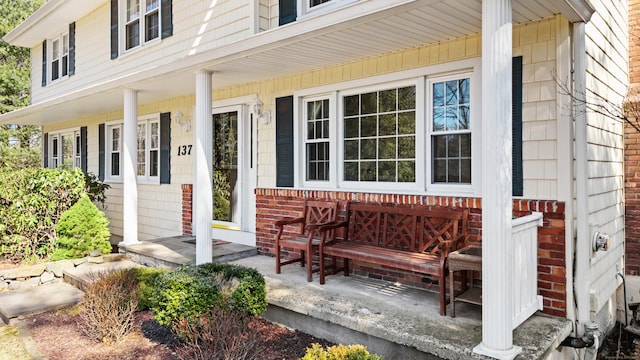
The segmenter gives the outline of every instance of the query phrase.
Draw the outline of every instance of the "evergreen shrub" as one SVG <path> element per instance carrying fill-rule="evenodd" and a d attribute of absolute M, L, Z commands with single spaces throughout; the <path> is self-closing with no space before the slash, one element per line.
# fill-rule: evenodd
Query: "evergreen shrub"
<path fill-rule="evenodd" d="M 260 315 L 267 309 L 265 283 L 263 276 L 254 269 L 232 264 L 207 263 L 195 266 L 186 266 L 157 276 L 154 282 L 153 309 L 155 319 L 161 324 L 171 326 L 181 318 L 196 318 L 210 315 L 213 306 L 235 310 L 248 315 Z"/>
<path fill-rule="evenodd" d="M 56 234 L 55 227 L 62 213 L 71 207 L 80 197 L 85 192 L 84 173 L 80 169 L 72 170 L 33 168 L 13 171 L 4 169 L 0 172 L 0 258 L 18 262 L 48 258 L 55 247 Z"/>
<path fill-rule="evenodd" d="M 97 208 L 86 195 L 80 198 L 73 206 L 63 213 L 56 227 L 58 239 L 56 244 L 57 246 L 53 253 L 53 260 L 67 259 L 84 257 L 94 250 L 100 250 L 101 253 L 106 254 L 111 253 L 110 234 L 108 227 L 109 222 L 104 213 Z"/>
<path fill-rule="evenodd" d="M 374 354 L 370 354 L 364 345 L 339 345 L 331 346 L 325 349 L 320 344 L 315 343 L 309 348 L 307 348 L 305 355 L 301 360 L 382 360 L 381 356 Z"/>

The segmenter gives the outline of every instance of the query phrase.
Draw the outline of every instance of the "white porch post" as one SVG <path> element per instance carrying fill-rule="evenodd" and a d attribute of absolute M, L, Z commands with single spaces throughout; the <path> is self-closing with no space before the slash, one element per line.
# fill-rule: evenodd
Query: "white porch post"
<path fill-rule="evenodd" d="M 194 223 L 196 224 L 196 264 L 208 263 L 212 261 L 212 230 L 213 208 L 212 173 L 212 149 L 213 145 L 212 112 L 212 74 L 207 71 L 198 71 L 196 75 L 196 96 L 195 129 L 194 133 L 195 151 L 194 191 L 193 196 L 195 203 Z"/>
<path fill-rule="evenodd" d="M 512 359 L 521 352 L 521 348 L 513 346 L 512 319 L 513 294 L 510 264 L 512 253 L 510 241 L 512 226 L 512 106 L 512 11 L 511 0 L 483 0 L 482 7 L 482 163 L 482 305 L 482 343 L 474 348 L 474 352 L 498 359 Z"/>
<path fill-rule="evenodd" d="M 124 108 L 123 143 L 123 204 L 123 243 L 127 245 L 138 243 L 138 198 L 136 169 L 137 165 L 137 91 L 132 89 L 126 89 L 124 92 Z"/>

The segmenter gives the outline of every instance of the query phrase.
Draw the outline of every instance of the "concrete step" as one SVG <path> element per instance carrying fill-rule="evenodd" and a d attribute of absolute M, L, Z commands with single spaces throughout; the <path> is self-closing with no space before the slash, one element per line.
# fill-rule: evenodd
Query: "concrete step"
<path fill-rule="evenodd" d="M 60 309 L 77 303 L 83 298 L 83 292 L 77 288 L 67 283 L 60 282 L 51 284 L 43 285 L 33 288 L 11 291 L 0 293 L 0 317 L 7 325 L 11 319 L 20 316 L 30 315 L 48 311 Z"/>
<path fill-rule="evenodd" d="M 81 289 L 85 289 L 87 285 L 102 275 L 119 270 L 124 269 L 142 267 L 141 265 L 129 260 L 119 260 L 117 261 L 113 261 L 95 264 L 96 263 L 87 263 L 73 268 L 65 269 L 63 272 L 63 277 L 64 281 Z"/>

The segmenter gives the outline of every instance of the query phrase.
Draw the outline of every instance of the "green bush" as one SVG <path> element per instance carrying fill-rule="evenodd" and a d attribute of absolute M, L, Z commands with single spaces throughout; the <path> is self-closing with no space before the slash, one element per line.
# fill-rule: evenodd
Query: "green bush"
<path fill-rule="evenodd" d="M 33 259 L 43 259 L 49 257 L 55 247 L 56 234 L 55 226 L 62 213 L 71 207 L 80 197 L 84 192 L 84 173 L 79 168 L 73 171 L 54 169 L 35 168 L 12 171 L 5 169 L 0 170 L 0 227 L 0 257 L 17 262 Z"/>
<path fill-rule="evenodd" d="M 142 267 L 136 269 L 136 277 L 139 283 L 140 291 L 138 302 L 138 311 L 141 311 L 151 309 L 155 306 L 154 300 L 155 286 L 155 282 L 158 276 L 167 272 L 167 270 L 150 267 Z"/>
<path fill-rule="evenodd" d="M 112 187 L 110 185 L 105 183 L 98 178 L 95 174 L 91 173 L 85 173 L 85 181 L 86 187 L 85 189 L 87 194 L 92 202 L 101 204 L 104 209 L 105 207 L 106 195 L 106 191 Z"/>
<path fill-rule="evenodd" d="M 56 227 L 58 238 L 56 243 L 57 247 L 53 253 L 53 260 L 57 260 L 84 257 L 94 250 L 100 250 L 101 253 L 106 254 L 111 253 L 110 234 L 108 227 L 109 222 L 105 215 L 92 203 L 88 196 L 84 195 L 73 206 L 63 213 Z"/>
<path fill-rule="evenodd" d="M 309 349 L 308 347 L 305 356 L 300 359 L 303 360 L 382 360 L 382 358 L 375 354 L 370 354 L 363 345 L 350 345 L 346 346 L 341 344 L 335 346 L 331 346 L 326 349 L 322 348 L 323 347 L 315 342 Z"/>
<path fill-rule="evenodd" d="M 181 318 L 194 318 L 210 314 L 212 306 L 233 309 L 249 315 L 260 315 L 266 310 L 266 298 L 265 284 L 263 276 L 254 269 L 231 264 L 221 264 L 209 263 L 196 266 L 186 266 L 158 276 L 154 282 L 155 291 L 152 300 L 155 319 L 160 323 L 166 325 L 172 325 Z"/>
<path fill-rule="evenodd" d="M 138 302 L 139 284 L 136 275 L 137 269 L 126 269 L 95 275 L 97 279 L 87 286 L 82 303 L 82 309 L 80 313 L 80 325 L 82 332 L 93 340 L 109 343 L 117 342 L 124 338 L 131 330 L 134 324 L 134 317 Z"/>

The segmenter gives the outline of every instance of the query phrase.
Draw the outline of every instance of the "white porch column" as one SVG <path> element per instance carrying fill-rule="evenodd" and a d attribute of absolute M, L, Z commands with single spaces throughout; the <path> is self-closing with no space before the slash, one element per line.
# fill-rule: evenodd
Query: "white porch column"
<path fill-rule="evenodd" d="M 512 213 L 512 84 L 512 11 L 511 0 L 483 0 L 482 7 L 482 175 L 482 333 L 482 343 L 474 348 L 474 352 L 498 359 L 513 359 L 522 349 L 513 346 L 512 317 L 513 296 L 510 264 L 512 253 L 511 247 Z"/>
<path fill-rule="evenodd" d="M 194 142 L 195 146 L 195 169 L 193 178 L 194 186 L 193 196 L 195 205 L 194 221 L 196 229 L 196 264 L 212 262 L 212 230 L 213 208 L 212 173 L 212 150 L 213 146 L 212 109 L 212 74 L 207 71 L 198 71 L 196 75 L 196 100 Z"/>
<path fill-rule="evenodd" d="M 123 244 L 128 245 L 138 243 L 138 199 L 136 167 L 137 167 L 137 91 L 132 89 L 126 89 L 124 92 L 124 121 L 122 138 L 123 140 L 123 157 L 122 161 L 123 167 Z"/>

